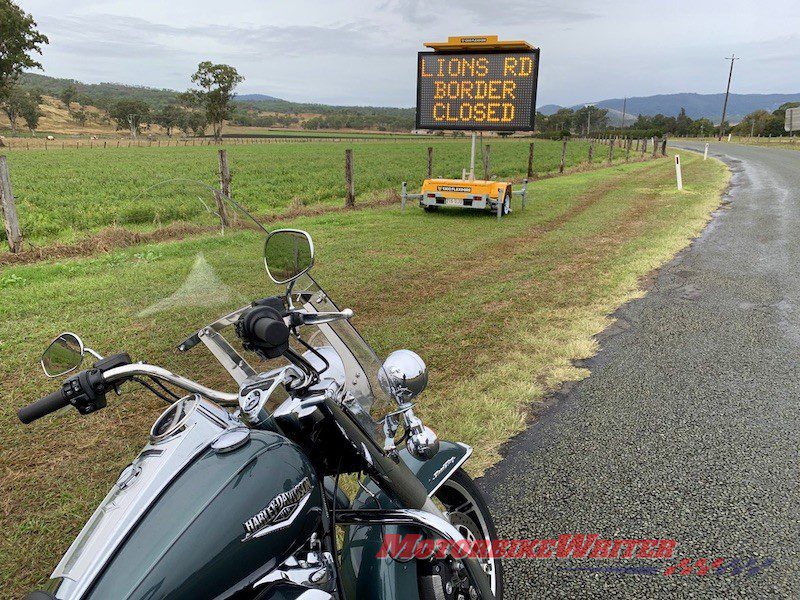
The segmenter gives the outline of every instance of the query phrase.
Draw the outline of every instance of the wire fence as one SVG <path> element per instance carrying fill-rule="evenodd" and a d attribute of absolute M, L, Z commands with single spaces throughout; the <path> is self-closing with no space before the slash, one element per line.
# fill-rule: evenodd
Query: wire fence
<path fill-rule="evenodd" d="M 330 136 L 277 136 L 273 137 L 225 137 L 218 141 L 211 138 L 161 138 L 151 139 L 145 138 L 135 139 L 59 139 L 37 138 L 0 138 L 0 147 L 4 150 L 57 150 L 80 149 L 153 148 L 237 145 L 235 146 L 286 143 L 326 142 L 381 142 L 386 143 L 406 141 L 424 137 L 422 136 L 388 136 L 384 137 L 370 136 Z"/>

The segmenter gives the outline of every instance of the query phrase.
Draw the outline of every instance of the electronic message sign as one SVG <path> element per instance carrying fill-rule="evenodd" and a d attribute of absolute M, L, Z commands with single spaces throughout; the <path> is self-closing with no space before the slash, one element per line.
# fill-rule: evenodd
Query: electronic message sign
<path fill-rule="evenodd" d="M 422 129 L 509 131 L 532 131 L 534 127 L 539 56 L 539 49 L 518 51 L 441 53 L 437 52 L 418 52 L 416 127 Z"/>

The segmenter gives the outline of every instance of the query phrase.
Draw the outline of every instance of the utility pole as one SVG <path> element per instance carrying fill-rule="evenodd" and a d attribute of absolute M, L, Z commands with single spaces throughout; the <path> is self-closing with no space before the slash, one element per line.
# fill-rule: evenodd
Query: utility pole
<path fill-rule="evenodd" d="M 627 97 L 625 97 L 623 103 L 622 120 L 621 124 L 621 128 L 625 128 L 625 123 L 626 109 Z"/>
<path fill-rule="evenodd" d="M 587 137 L 591 137 L 591 115 L 594 105 L 586 105 L 587 111 Z"/>
<path fill-rule="evenodd" d="M 723 131 L 725 121 L 730 89 L 733 68 L 735 60 L 738 60 L 733 53 L 731 57 L 726 57 L 726 59 L 731 61 L 730 65 L 729 76 L 727 85 L 725 98 L 723 107 L 722 118 L 719 132 L 718 141 L 722 141 Z"/>

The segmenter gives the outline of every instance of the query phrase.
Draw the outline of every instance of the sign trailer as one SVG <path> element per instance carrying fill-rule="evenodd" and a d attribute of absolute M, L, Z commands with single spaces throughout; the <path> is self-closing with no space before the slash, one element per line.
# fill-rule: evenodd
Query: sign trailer
<path fill-rule="evenodd" d="M 468 130 L 472 132 L 470 166 L 462 179 L 425 179 L 420 194 L 404 195 L 410 198 L 419 198 L 421 207 L 430 212 L 442 206 L 455 206 L 497 212 L 498 218 L 510 212 L 511 197 L 515 193 L 522 194 L 524 207 L 525 187 L 519 192 L 513 192 L 510 182 L 476 180 L 474 174 L 476 143 L 476 131 L 534 131 L 539 59 L 539 49 L 523 41 L 501 41 L 495 36 L 450 36 L 447 42 L 431 42 L 423 44 L 433 51 L 418 52 L 416 128 L 432 130 Z"/>

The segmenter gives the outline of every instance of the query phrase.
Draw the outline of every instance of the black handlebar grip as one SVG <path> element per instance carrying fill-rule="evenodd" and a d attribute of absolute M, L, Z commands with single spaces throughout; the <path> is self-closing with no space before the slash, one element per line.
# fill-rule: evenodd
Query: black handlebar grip
<path fill-rule="evenodd" d="M 253 333 L 257 339 L 269 346 L 275 347 L 279 347 L 285 344 L 289 338 L 289 330 L 281 318 L 276 319 L 270 315 L 267 315 L 258 317 L 253 323 L 252 328 Z"/>
<path fill-rule="evenodd" d="M 61 388 L 45 397 L 34 402 L 22 408 L 18 412 L 18 417 L 23 424 L 28 424 L 48 414 L 70 405 L 70 403 L 65 397 Z"/>
<path fill-rule="evenodd" d="M 241 315 L 236 323 L 236 331 L 246 350 L 254 351 L 266 358 L 273 359 L 278 357 L 288 350 L 289 344 L 290 331 L 279 312 L 270 306 L 257 305 Z"/>

